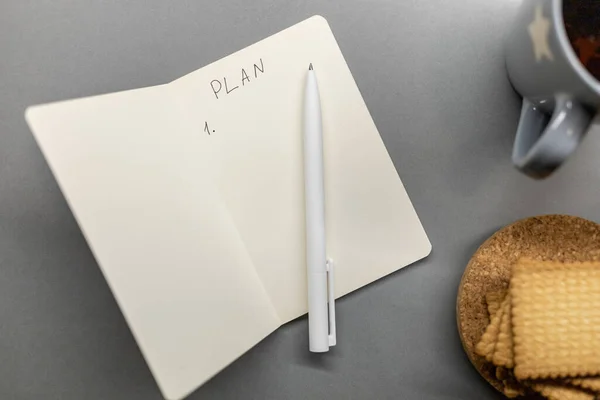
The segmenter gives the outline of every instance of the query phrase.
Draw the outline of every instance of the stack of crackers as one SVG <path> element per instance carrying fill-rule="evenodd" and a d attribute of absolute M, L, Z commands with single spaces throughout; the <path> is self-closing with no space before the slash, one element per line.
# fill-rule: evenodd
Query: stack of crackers
<path fill-rule="evenodd" d="M 514 265 L 508 289 L 485 294 L 490 322 L 474 351 L 496 367 L 496 376 L 504 384 L 504 392 L 507 397 L 523 396 L 535 392 L 550 400 L 593 400 L 600 397 L 600 262 L 567 263 L 521 259 Z"/>

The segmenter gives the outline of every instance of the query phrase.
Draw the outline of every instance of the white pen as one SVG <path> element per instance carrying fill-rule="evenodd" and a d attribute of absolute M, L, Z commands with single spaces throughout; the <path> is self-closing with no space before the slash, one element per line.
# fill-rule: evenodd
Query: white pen
<path fill-rule="evenodd" d="M 311 63 L 308 69 L 305 92 L 304 117 L 304 170 L 305 192 L 306 238 L 306 249 L 308 296 L 309 348 L 311 352 L 327 352 L 330 346 L 334 346 L 336 343 L 333 265 L 326 257 L 325 224 L 325 210 L 322 124 L 319 92 L 315 72 Z"/>

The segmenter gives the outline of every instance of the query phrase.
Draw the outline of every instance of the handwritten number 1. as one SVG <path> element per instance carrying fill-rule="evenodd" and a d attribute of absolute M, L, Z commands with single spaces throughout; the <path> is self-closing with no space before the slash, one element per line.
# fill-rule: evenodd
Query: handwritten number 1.
<path fill-rule="evenodd" d="M 213 133 L 215 133 L 215 130 L 214 129 L 212 130 L 209 128 L 208 123 L 209 122 L 205 121 L 204 130 L 208 135 L 211 135 L 211 131 Z"/>

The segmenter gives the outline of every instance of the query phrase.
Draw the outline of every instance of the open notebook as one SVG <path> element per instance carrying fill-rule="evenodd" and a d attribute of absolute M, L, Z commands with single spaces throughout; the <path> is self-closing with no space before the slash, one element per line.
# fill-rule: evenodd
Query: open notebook
<path fill-rule="evenodd" d="M 329 27 L 324 18 L 316 16 L 166 85 L 30 107 L 25 116 L 60 186 L 165 398 L 181 399 L 286 322 L 307 312 L 304 222 L 302 120 L 303 91 L 308 63 L 318 71 L 323 117 L 326 200 L 327 253 L 336 263 L 336 298 L 346 294 L 428 255 L 431 246 Z"/>

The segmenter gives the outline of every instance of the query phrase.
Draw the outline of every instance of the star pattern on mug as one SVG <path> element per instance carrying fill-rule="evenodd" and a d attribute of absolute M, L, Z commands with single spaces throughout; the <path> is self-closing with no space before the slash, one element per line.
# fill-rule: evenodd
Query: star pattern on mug
<path fill-rule="evenodd" d="M 528 25 L 528 31 L 532 41 L 536 62 L 540 62 L 545 58 L 553 62 L 554 58 L 548 42 L 551 23 L 548 19 L 543 16 L 542 8 L 541 4 L 536 6 L 534 20 Z"/>

